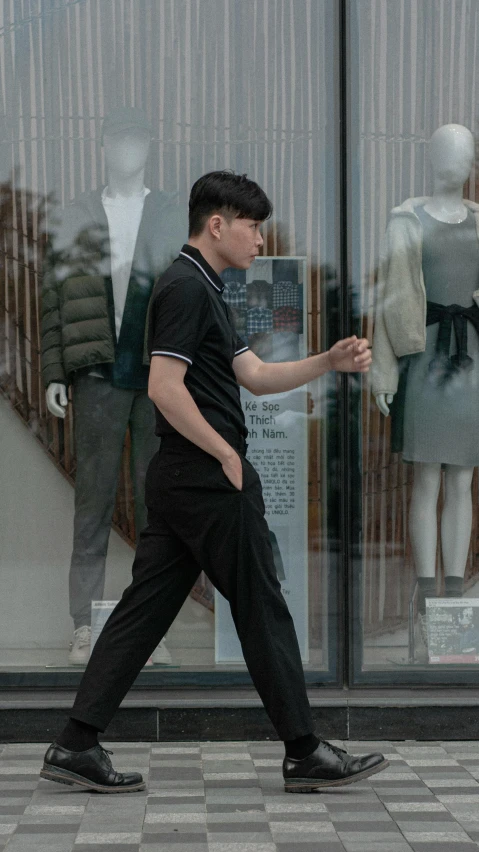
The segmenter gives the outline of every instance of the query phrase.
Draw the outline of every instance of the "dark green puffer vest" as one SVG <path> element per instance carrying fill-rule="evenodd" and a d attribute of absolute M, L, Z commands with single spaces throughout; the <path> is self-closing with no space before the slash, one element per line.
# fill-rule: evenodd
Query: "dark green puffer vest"
<path fill-rule="evenodd" d="M 41 335 L 42 374 L 45 387 L 54 382 L 68 384 L 77 369 L 102 365 L 115 364 L 118 348 L 115 331 L 108 228 L 108 223 L 101 199 L 101 190 L 95 190 L 76 199 L 63 211 L 60 223 L 52 228 L 44 269 L 42 293 Z M 176 196 L 158 191 L 153 191 L 146 196 L 132 264 L 127 301 L 131 305 L 136 293 L 141 295 L 141 304 L 149 300 L 155 279 L 172 263 L 185 239 L 187 230 L 186 215 L 177 207 Z M 137 343 L 143 347 L 143 364 L 147 365 L 146 328 L 142 328 L 142 340 Z"/>

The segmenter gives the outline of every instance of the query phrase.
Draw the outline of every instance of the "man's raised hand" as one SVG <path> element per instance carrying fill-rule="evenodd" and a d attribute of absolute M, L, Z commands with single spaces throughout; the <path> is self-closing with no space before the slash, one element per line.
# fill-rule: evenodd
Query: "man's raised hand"
<path fill-rule="evenodd" d="M 355 372 L 364 373 L 368 372 L 372 361 L 371 351 L 369 347 L 369 343 L 367 339 L 358 339 L 357 336 L 353 336 L 339 341 L 332 346 L 328 352 L 330 364 L 330 369 L 343 372 Z"/>

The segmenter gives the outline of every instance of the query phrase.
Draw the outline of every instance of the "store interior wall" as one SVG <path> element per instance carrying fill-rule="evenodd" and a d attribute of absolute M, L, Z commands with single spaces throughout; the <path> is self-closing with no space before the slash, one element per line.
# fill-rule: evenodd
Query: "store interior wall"
<path fill-rule="evenodd" d="M 2 593 L 0 597 L 0 666 L 66 665 L 66 650 L 71 637 L 71 625 L 68 610 L 68 577 L 73 529 L 74 491 L 71 485 L 53 465 L 38 442 L 11 409 L 7 401 L 0 396 L 0 493 L 2 497 L 2 511 L 0 515 L 0 574 L 2 578 Z M 192 646 L 208 661 L 214 654 L 213 616 L 192 599 L 188 598 L 168 636 L 168 645 L 178 660 L 184 647 Z M 117 600 L 130 581 L 134 550 L 112 529 L 107 556 L 105 600 Z M 18 476 L 18 470 L 28 470 L 28 476 Z M 202 628 L 199 635 L 190 628 Z"/>

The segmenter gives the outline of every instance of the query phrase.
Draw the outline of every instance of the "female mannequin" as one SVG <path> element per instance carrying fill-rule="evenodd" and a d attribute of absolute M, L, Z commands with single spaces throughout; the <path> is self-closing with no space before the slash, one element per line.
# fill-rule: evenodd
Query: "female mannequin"
<path fill-rule="evenodd" d="M 399 247 L 405 255 L 399 262 L 408 265 L 414 278 L 420 265 L 421 288 L 417 287 L 409 308 L 428 325 L 423 344 L 410 341 L 409 348 L 401 348 L 396 338 L 388 355 L 405 355 L 402 366 L 407 368 L 404 426 L 403 459 L 414 463 L 414 481 L 409 520 L 409 528 L 414 560 L 418 578 L 420 622 L 424 636 L 425 598 L 436 596 L 437 504 L 443 468 L 445 472 L 445 500 L 441 520 L 441 541 L 447 596 L 461 596 L 472 525 L 472 505 L 471 484 L 474 466 L 479 463 L 479 443 L 476 439 L 479 423 L 479 356 L 478 335 L 474 311 L 479 311 L 475 302 L 479 280 L 479 242 L 478 238 L 479 206 L 463 200 L 463 186 L 470 174 L 474 159 L 474 139 L 468 128 L 452 124 L 438 128 L 432 136 L 430 146 L 434 178 L 434 192 L 431 198 L 411 199 L 395 211 L 409 217 L 409 234 Z M 387 392 L 381 372 L 381 357 L 387 336 L 387 313 L 396 310 L 385 298 L 372 357 L 377 359 L 373 388 L 380 411 L 387 417 L 395 392 Z M 470 311 L 471 315 L 462 319 L 462 328 L 455 328 L 460 309 L 457 305 Z M 393 259 L 386 267 L 385 286 L 389 275 L 396 275 Z M 453 312 L 444 312 L 444 306 L 453 306 Z"/>

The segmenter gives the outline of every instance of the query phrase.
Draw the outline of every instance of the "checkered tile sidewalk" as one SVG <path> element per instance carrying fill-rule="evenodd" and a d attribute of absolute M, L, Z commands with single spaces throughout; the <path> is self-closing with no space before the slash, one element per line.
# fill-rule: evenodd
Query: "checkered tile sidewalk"
<path fill-rule="evenodd" d="M 148 792 L 124 795 L 93 795 L 38 778 L 45 745 L 29 744 L 0 746 L 0 848 L 12 852 L 199 852 L 391 852 L 474 852 L 479 846 L 479 741 L 451 743 L 347 743 L 348 750 L 356 754 L 381 749 L 390 760 L 390 768 L 365 782 L 316 794 L 287 794 L 283 791 L 281 773 L 282 747 L 280 743 L 244 743 L 112 744 L 114 768 L 121 770 L 140 770 L 148 779 Z"/>

